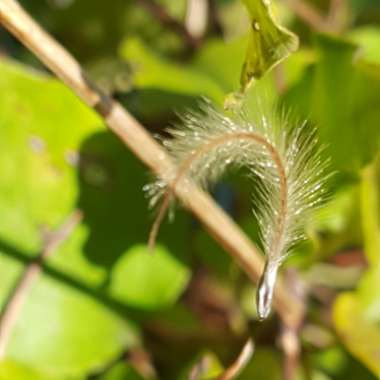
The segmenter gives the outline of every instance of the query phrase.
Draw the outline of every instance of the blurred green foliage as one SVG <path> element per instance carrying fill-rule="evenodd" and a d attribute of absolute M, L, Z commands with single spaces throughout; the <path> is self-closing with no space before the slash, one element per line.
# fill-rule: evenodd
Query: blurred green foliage
<path fill-rule="evenodd" d="M 263 324 L 257 321 L 253 305 L 255 289 L 228 255 L 224 253 L 188 214 L 179 211 L 174 223 L 164 225 L 156 253 L 152 257 L 144 247 L 152 219 L 142 188 L 150 179 L 145 167 L 103 126 L 101 120 L 55 79 L 15 40 L 0 30 L 0 152 L 0 305 L 4 308 L 14 286 L 26 265 L 43 249 L 45 231 L 57 229 L 74 209 L 83 210 L 83 220 L 59 249 L 45 262 L 42 274 L 30 290 L 0 366 L 0 380 L 100 380 L 187 379 L 193 366 L 204 357 L 208 360 L 203 379 L 215 378 L 235 357 L 247 336 L 252 336 L 256 344 L 255 355 L 238 380 L 280 380 L 282 355 L 277 344 L 280 328 L 276 316 Z M 297 379 L 366 380 L 380 378 L 380 161 L 380 8 L 378 0 L 348 0 L 337 33 L 317 33 L 283 4 L 278 4 L 276 18 L 300 36 L 300 49 L 257 82 L 247 94 L 246 105 L 253 109 L 255 93 L 276 100 L 316 126 L 336 173 L 329 203 L 316 214 L 315 223 L 305 226 L 310 239 L 296 249 L 286 266 L 296 268 L 308 292 L 308 313 L 300 333 L 303 349 Z M 239 89 L 240 74 L 251 36 L 246 36 L 252 21 L 238 0 L 216 0 L 201 45 L 191 51 L 183 37 L 164 24 L 138 1 L 24 0 L 23 5 L 65 46 L 75 54 L 102 88 L 116 97 L 154 134 L 163 134 L 163 127 L 177 121 L 176 113 L 195 105 L 201 95 L 222 106 L 226 96 Z M 249 182 L 236 173 L 229 176 L 214 190 L 214 198 L 232 215 L 252 239 L 257 240 L 257 227 L 250 211 Z M 184 23 L 187 0 L 158 0 L 170 16 Z M 329 11 L 330 0 L 309 1 L 325 16 Z"/>

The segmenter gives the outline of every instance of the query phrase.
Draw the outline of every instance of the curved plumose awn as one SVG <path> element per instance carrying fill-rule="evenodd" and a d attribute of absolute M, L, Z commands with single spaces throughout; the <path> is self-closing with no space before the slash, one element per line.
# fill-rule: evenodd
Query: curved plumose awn
<path fill-rule="evenodd" d="M 185 191 L 191 181 L 204 188 L 216 182 L 228 167 L 246 167 L 253 178 L 254 212 L 259 224 L 262 247 L 266 256 L 266 263 L 257 292 L 257 311 L 260 319 L 266 318 L 270 313 L 273 294 L 278 268 L 296 243 L 304 238 L 303 226 L 313 210 L 322 204 L 325 198 L 327 180 L 330 176 L 328 169 L 329 160 L 323 159 L 322 150 L 318 141 L 316 129 L 298 121 L 276 107 L 257 106 L 252 112 L 239 111 L 232 116 L 228 116 L 213 107 L 209 101 L 203 101 L 197 111 L 189 111 L 180 117 L 180 122 L 176 127 L 169 130 L 171 137 L 163 141 L 176 165 L 160 178 L 145 187 L 153 205 L 161 202 L 149 239 L 150 247 L 154 246 L 160 225 L 174 197 L 175 189 L 179 187 Z"/>

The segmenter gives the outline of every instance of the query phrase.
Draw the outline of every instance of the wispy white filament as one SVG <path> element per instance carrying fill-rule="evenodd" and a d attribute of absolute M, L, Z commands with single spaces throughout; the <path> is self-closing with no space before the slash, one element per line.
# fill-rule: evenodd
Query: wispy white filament
<path fill-rule="evenodd" d="M 163 141 L 177 165 L 173 170 L 146 188 L 153 206 L 163 196 L 162 203 L 150 237 L 150 244 L 154 243 L 159 226 L 168 208 L 175 188 L 180 187 L 186 190 L 190 180 L 204 188 L 218 180 L 229 166 L 247 167 L 255 181 L 254 196 L 254 212 L 259 224 L 262 244 L 267 260 L 257 293 L 257 308 L 260 319 L 266 318 L 270 311 L 277 270 L 296 242 L 304 238 L 303 227 L 311 211 L 320 205 L 324 198 L 328 162 L 323 160 L 315 129 L 293 120 L 286 114 L 277 110 L 260 107 L 248 115 L 242 112 L 232 117 L 228 117 L 211 106 L 208 102 L 203 102 L 199 111 L 191 111 L 182 116 L 180 125 L 170 130 L 171 138 Z"/>

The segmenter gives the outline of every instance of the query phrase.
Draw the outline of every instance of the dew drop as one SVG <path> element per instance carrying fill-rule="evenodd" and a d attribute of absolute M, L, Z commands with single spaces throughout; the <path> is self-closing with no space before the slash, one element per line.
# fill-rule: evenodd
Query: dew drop
<path fill-rule="evenodd" d="M 260 320 L 266 319 L 270 313 L 271 309 L 274 289 L 277 276 L 278 268 L 278 264 L 267 261 L 265 265 L 264 270 L 260 279 L 257 291 L 256 298 L 256 304 L 258 316 Z"/>

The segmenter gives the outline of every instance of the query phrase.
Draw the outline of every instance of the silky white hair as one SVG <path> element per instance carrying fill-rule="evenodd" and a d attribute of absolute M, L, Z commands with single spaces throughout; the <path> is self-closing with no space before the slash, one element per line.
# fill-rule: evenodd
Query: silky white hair
<path fill-rule="evenodd" d="M 153 205 L 164 197 L 150 237 L 150 245 L 154 244 L 159 226 L 173 197 L 175 189 L 180 186 L 184 188 L 192 181 L 204 188 L 216 182 L 229 166 L 246 167 L 255 180 L 253 195 L 255 205 L 254 212 L 260 227 L 260 236 L 264 252 L 267 257 L 267 267 L 277 269 L 294 245 L 304 238 L 304 224 L 310 217 L 311 212 L 322 204 L 326 193 L 326 182 L 330 175 L 328 170 L 329 160 L 323 158 L 322 150 L 317 137 L 317 130 L 304 122 L 300 122 L 277 107 L 265 107 L 260 104 L 252 111 L 240 111 L 229 116 L 214 108 L 209 101 L 203 101 L 197 111 L 189 111 L 180 117 L 180 123 L 168 131 L 171 137 L 163 141 L 176 166 L 163 176 L 147 186 L 146 189 Z"/>

